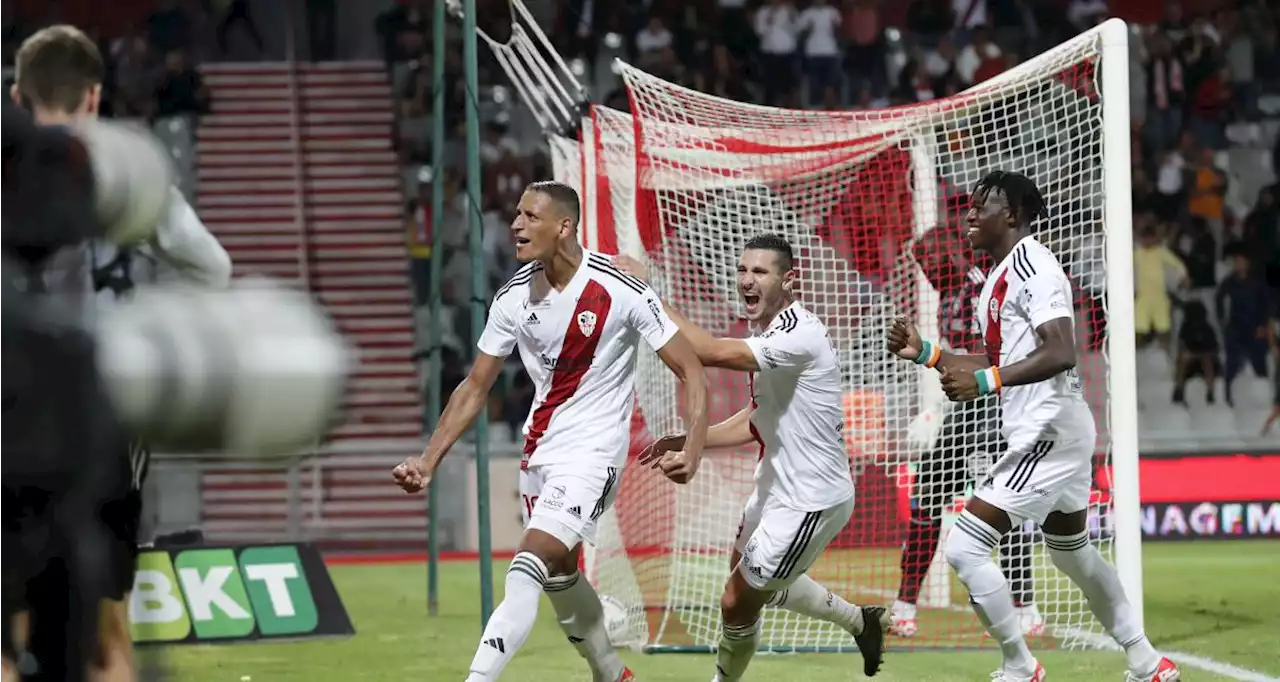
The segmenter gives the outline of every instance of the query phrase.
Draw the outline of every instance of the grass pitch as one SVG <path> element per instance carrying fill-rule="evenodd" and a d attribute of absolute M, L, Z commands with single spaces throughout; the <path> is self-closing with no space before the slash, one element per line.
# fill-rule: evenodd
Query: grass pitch
<path fill-rule="evenodd" d="M 425 615 L 426 570 L 422 564 L 334 566 L 330 571 L 358 631 L 351 639 L 267 644 L 202 645 L 168 648 L 166 658 L 174 679 L 195 682 L 322 682 L 332 680 L 423 682 L 464 680 L 480 634 L 477 571 L 471 562 L 442 564 L 440 614 L 432 619 Z M 1252 680 L 1280 679 L 1280 582 L 1275 577 L 1280 566 L 1280 541 L 1152 543 L 1144 546 L 1146 630 L 1157 647 L 1252 671 Z M 503 677 L 516 682 L 587 682 L 591 679 L 584 664 L 564 641 L 549 604 L 543 601 L 536 628 Z M 1000 660 L 996 651 L 891 652 L 877 681 L 984 681 Z M 821 682 L 862 679 L 858 654 L 759 655 L 745 676 L 748 681 Z M 1053 682 L 1122 680 L 1125 667 L 1120 653 L 1047 651 L 1040 655 Z M 642 682 L 666 680 L 705 682 L 714 674 L 714 658 L 703 654 L 643 654 L 624 652 L 623 657 Z M 1184 681 L 1242 680 L 1192 667 L 1183 662 Z M 499 600 L 505 562 L 494 565 Z"/>

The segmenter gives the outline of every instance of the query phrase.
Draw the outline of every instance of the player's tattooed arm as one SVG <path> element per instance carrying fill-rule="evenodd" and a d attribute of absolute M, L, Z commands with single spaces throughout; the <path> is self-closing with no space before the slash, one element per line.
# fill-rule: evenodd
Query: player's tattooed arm
<path fill-rule="evenodd" d="M 450 396 L 427 446 L 421 456 L 412 456 L 393 469 L 393 476 L 398 484 L 407 492 L 414 493 L 426 488 L 437 466 L 450 449 L 471 425 L 483 407 L 487 405 L 489 392 L 504 364 L 504 358 L 477 351 L 477 356 L 467 377 L 455 389 Z"/>

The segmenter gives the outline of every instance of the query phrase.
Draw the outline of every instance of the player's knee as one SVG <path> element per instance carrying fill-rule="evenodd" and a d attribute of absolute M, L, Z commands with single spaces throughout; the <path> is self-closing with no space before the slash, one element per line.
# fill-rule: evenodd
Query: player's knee
<path fill-rule="evenodd" d="M 745 625 L 756 621 L 764 604 L 768 600 L 769 594 L 755 590 L 738 573 L 734 573 L 726 585 L 720 604 L 723 622 L 730 625 Z"/>
<path fill-rule="evenodd" d="M 999 544 L 1000 536 L 997 531 L 967 511 L 960 516 L 948 537 L 944 553 L 944 557 L 960 579 L 965 582 L 972 571 L 986 562 L 990 562 L 993 549 Z"/>
<path fill-rule="evenodd" d="M 536 558 L 544 570 L 544 577 L 569 575 L 577 571 L 578 552 L 570 549 L 564 542 L 555 535 L 538 529 L 530 529 L 525 533 L 520 546 L 518 555 L 525 554 Z"/>

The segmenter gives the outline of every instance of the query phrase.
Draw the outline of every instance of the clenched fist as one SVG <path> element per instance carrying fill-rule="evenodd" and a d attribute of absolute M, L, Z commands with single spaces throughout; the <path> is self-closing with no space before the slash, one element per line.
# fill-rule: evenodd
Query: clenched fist
<path fill-rule="evenodd" d="M 432 473 L 428 471 L 423 459 L 418 456 L 411 456 L 402 463 L 394 468 L 392 474 L 397 484 L 408 493 L 416 493 L 426 489 L 431 479 Z"/>
<path fill-rule="evenodd" d="M 918 358 L 923 348 L 923 342 L 913 322 L 906 316 L 901 315 L 896 317 L 894 321 L 887 331 L 886 340 L 887 349 L 892 353 L 903 359 L 914 361 Z"/>
<path fill-rule="evenodd" d="M 666 477 L 678 484 L 686 484 L 694 477 L 700 463 L 700 457 L 684 451 L 685 441 L 684 436 L 667 436 L 657 440 L 642 451 L 638 459 L 639 464 L 661 469 Z"/>

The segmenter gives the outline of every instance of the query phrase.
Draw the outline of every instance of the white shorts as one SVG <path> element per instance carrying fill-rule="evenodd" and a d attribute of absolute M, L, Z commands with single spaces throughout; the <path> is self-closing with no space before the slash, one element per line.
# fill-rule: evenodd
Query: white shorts
<path fill-rule="evenodd" d="M 976 489 L 975 496 L 1010 515 L 1014 528 L 1029 519 L 1040 525 L 1051 512 L 1074 513 L 1088 508 L 1093 479 L 1094 438 L 1075 438 L 1062 434 L 1047 434 L 1022 452 L 1006 452 L 993 466 L 986 477 Z"/>
<path fill-rule="evenodd" d="M 777 591 L 789 586 L 809 569 L 839 532 L 847 525 L 854 507 L 854 498 L 825 510 L 806 512 L 790 508 L 777 501 L 776 497 L 767 495 L 762 499 L 757 490 L 747 502 L 735 544 L 742 557 L 737 569 L 753 588 L 763 591 Z"/>
<path fill-rule="evenodd" d="M 535 529 L 543 531 L 555 537 L 571 551 L 584 541 L 594 543 L 598 518 L 613 504 L 620 482 L 621 471 L 620 467 L 574 463 L 531 466 L 521 471 L 519 487 L 522 498 L 522 519 L 526 530 Z"/>

